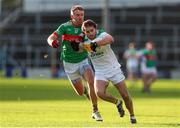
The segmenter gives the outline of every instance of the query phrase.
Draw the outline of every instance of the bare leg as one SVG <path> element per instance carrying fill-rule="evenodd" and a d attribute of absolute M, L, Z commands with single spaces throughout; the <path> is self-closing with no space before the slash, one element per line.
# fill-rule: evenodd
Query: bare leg
<path fill-rule="evenodd" d="M 96 92 L 99 97 L 104 100 L 111 103 L 115 104 L 118 110 L 118 112 L 121 118 L 122 117 L 123 117 L 125 113 L 122 105 L 123 102 L 120 100 L 119 100 L 113 96 L 107 93 L 106 94 L 106 90 L 107 88 L 109 83 L 105 81 L 99 80 L 97 80 L 95 85 L 96 89 Z"/>
<path fill-rule="evenodd" d="M 148 74 L 144 74 L 142 75 L 143 83 L 143 90 L 141 91 L 146 92 L 149 90 L 149 86 L 148 79 L 149 79 L 148 76 L 149 78 Z"/>
<path fill-rule="evenodd" d="M 152 74 L 143 74 L 143 83 L 144 85 L 143 92 L 150 92 L 150 88 L 152 84 L 156 79 L 156 75 Z"/>
<path fill-rule="evenodd" d="M 98 110 L 97 99 L 97 97 L 95 93 L 94 82 L 94 73 L 91 67 L 87 67 L 85 70 L 84 75 L 84 77 L 88 84 L 90 97 L 93 107 L 93 109 L 92 118 L 96 120 L 97 121 L 103 121 L 103 120 Z"/>
<path fill-rule="evenodd" d="M 95 111 L 93 112 L 98 111 L 97 102 L 97 97 L 95 93 L 94 86 L 94 75 L 93 71 L 91 67 L 89 67 L 85 70 L 84 75 L 84 77 L 88 84 L 89 92 L 91 101 L 93 106 L 93 111 Z"/>
<path fill-rule="evenodd" d="M 115 85 L 117 89 L 122 97 L 125 103 L 126 107 L 128 110 L 130 114 L 130 116 L 134 116 L 134 113 L 132 100 L 130 96 L 126 87 L 126 85 L 124 81 L 121 82 Z"/>
<path fill-rule="evenodd" d="M 80 79 L 72 80 L 71 79 L 71 84 L 73 88 L 78 95 L 82 96 L 84 92 L 84 88 L 82 82 L 83 81 L 79 78 Z"/>
<path fill-rule="evenodd" d="M 100 98 L 108 102 L 110 102 L 114 104 L 117 102 L 117 98 L 116 98 L 111 95 L 107 93 L 106 94 L 106 90 L 107 88 L 109 83 L 105 81 L 100 80 L 96 80 L 98 81 L 95 81 L 95 89 L 96 93 L 98 96 Z"/>
<path fill-rule="evenodd" d="M 156 81 L 156 75 L 152 74 L 150 74 L 149 77 L 148 82 L 147 80 L 148 85 L 152 85 L 151 84 Z"/>

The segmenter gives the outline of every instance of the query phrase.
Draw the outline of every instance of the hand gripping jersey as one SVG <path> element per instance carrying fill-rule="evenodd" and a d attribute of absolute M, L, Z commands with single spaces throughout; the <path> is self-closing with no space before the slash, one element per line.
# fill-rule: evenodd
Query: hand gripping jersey
<path fill-rule="evenodd" d="M 75 27 L 73 26 L 71 21 L 68 21 L 68 22 L 61 24 L 55 32 L 59 35 L 57 36 L 62 36 L 61 53 L 61 59 L 65 61 L 66 62 L 73 63 L 77 63 L 83 61 L 86 57 L 87 59 L 87 55 L 88 55 L 86 51 L 85 50 L 81 52 L 77 52 L 73 50 L 70 43 L 72 43 L 76 41 L 82 42 L 82 37 L 83 39 L 82 34 L 81 27 Z"/>
<path fill-rule="evenodd" d="M 113 71 L 113 69 L 115 69 L 120 68 L 120 64 L 119 64 L 115 55 L 110 46 L 110 44 L 108 44 L 106 45 L 97 47 L 96 50 L 96 52 L 92 52 L 90 50 L 88 53 L 93 65 L 96 72 L 107 73 Z M 97 31 L 96 39 L 93 40 L 95 41 L 99 38 L 103 38 L 107 33 L 101 30 L 102 31 L 98 30 Z M 84 43 L 87 44 L 91 42 L 91 40 L 86 37 Z"/>

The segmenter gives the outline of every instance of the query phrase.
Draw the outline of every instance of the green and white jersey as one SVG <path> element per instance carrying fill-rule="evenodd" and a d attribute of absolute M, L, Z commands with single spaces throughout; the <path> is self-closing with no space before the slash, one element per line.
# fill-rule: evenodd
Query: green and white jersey
<path fill-rule="evenodd" d="M 65 61 L 66 62 L 73 63 L 77 63 L 83 61 L 88 56 L 87 51 L 84 50 L 83 52 L 77 52 L 72 49 L 71 44 L 72 42 L 76 40 L 76 41 L 78 40 L 79 41 L 83 41 L 81 40 L 82 38 L 82 34 L 81 27 L 75 27 L 73 26 L 71 21 L 68 21 L 68 22 L 61 24 L 55 32 L 57 33 L 60 38 L 62 36 L 61 53 L 61 59 Z"/>
<path fill-rule="evenodd" d="M 150 50 L 144 49 L 141 51 L 141 55 L 143 56 L 142 60 L 142 64 L 143 64 L 147 65 L 145 66 L 149 68 L 156 67 L 156 51 L 154 50 Z"/>
<path fill-rule="evenodd" d="M 108 44 L 106 45 L 97 47 L 96 50 L 96 52 L 88 52 L 89 54 L 89 56 L 91 60 L 95 70 L 95 72 L 106 73 L 110 72 L 114 69 L 116 69 L 120 67 L 120 64 L 119 64 L 117 59 L 115 55 L 110 46 L 110 44 Z M 97 38 L 102 38 L 106 36 L 107 34 L 107 33 L 101 30 L 97 30 L 97 34 L 95 39 L 93 41 L 97 41 L 99 39 Z M 91 42 L 92 40 L 91 40 L 86 37 L 87 41 L 87 42 Z"/>

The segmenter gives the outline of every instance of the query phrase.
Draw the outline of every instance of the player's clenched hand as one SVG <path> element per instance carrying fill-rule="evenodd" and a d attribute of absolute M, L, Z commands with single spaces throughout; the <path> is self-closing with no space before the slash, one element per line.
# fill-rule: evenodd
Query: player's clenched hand
<path fill-rule="evenodd" d="M 90 45 L 92 51 L 96 52 L 97 43 L 95 42 L 91 42 Z"/>
<path fill-rule="evenodd" d="M 91 52 L 96 52 L 97 43 L 95 42 L 84 42 L 83 45 L 83 47 L 86 51 Z"/>
<path fill-rule="evenodd" d="M 52 47 L 55 48 L 59 47 L 59 43 L 60 44 L 58 40 L 53 40 L 52 43 Z"/>

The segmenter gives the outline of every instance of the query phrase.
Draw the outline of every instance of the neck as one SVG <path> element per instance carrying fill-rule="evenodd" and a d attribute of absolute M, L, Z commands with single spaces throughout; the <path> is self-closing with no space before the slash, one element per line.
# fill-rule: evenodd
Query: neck
<path fill-rule="evenodd" d="M 71 20 L 73 26 L 78 27 L 80 27 L 82 24 L 77 23 L 79 22 L 73 21 Z"/>

